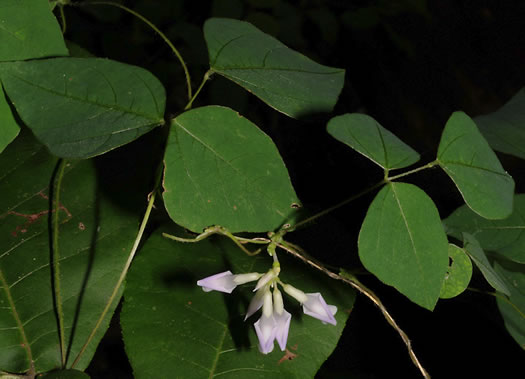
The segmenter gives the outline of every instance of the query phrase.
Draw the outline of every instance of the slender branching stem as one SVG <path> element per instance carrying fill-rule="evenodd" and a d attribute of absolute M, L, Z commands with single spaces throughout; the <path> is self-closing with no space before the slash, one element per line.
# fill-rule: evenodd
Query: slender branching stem
<path fill-rule="evenodd" d="M 52 268 L 53 278 L 53 287 L 56 312 L 58 326 L 61 361 L 62 367 L 64 368 L 66 364 L 66 348 L 65 339 L 64 316 L 63 306 L 61 292 L 60 261 L 59 241 L 60 209 L 60 194 L 66 163 L 66 159 L 60 159 L 57 167 L 56 180 L 53 192 L 54 196 L 52 215 L 52 258 L 53 264 Z"/>
<path fill-rule="evenodd" d="M 79 362 L 79 361 L 86 349 L 88 347 L 109 311 L 112 305 L 117 298 L 117 296 L 127 274 L 138 248 L 151 213 L 155 200 L 160 179 L 158 178 L 155 188 L 149 197 L 149 201 L 133 246 L 119 278 L 108 300 L 104 309 L 100 315 L 93 329 L 78 354 L 71 367 L 74 368 Z"/>
<path fill-rule="evenodd" d="M 64 10 L 64 6 L 63 4 L 59 4 L 59 9 L 61 21 L 61 27 L 62 35 L 65 35 L 67 28 L 67 23 Z"/>
<path fill-rule="evenodd" d="M 253 252 L 245 248 L 243 244 L 249 243 L 260 244 L 267 244 L 272 241 L 262 238 L 249 239 L 235 236 L 225 228 L 218 226 L 214 226 L 209 228 L 208 228 L 202 233 L 198 235 L 194 238 L 185 238 L 176 236 L 166 233 L 161 233 L 165 237 L 179 242 L 188 243 L 193 243 L 198 242 L 209 237 L 214 234 L 218 234 L 223 235 L 229 238 L 244 252 L 251 257 L 260 253 L 261 249 L 259 249 Z"/>
<path fill-rule="evenodd" d="M 213 74 L 213 72 L 210 68 L 204 75 L 203 79 L 201 83 L 195 92 L 193 96 L 189 101 L 185 107 L 184 110 L 190 110 L 192 106 L 194 101 L 201 91 L 205 84 L 210 78 Z"/>
<path fill-rule="evenodd" d="M 435 166 L 440 163 L 436 160 L 427 164 L 408 171 L 402 173 L 394 176 L 388 177 L 387 176 L 386 181 L 391 182 L 389 181 L 394 181 L 401 178 L 418 172 Z"/>
<path fill-rule="evenodd" d="M 168 45 L 179 61 L 183 69 L 185 75 L 187 87 L 187 95 L 189 100 L 192 101 L 193 95 L 192 96 L 191 80 L 189 72 L 185 62 L 182 56 L 178 50 L 174 45 L 162 31 L 154 24 L 146 18 L 139 13 L 119 3 L 111 1 L 102 1 L 97 0 L 93 1 L 89 1 L 80 3 L 74 3 L 71 5 L 102 5 L 113 6 L 121 9 L 131 14 L 139 19 L 145 23 L 159 35 L 165 42 Z"/>
<path fill-rule="evenodd" d="M 512 302 L 504 295 L 500 293 L 496 292 L 491 292 L 485 291 L 470 287 L 468 287 L 467 290 L 495 297 L 505 302 L 511 306 L 523 319 L 525 319 L 525 315 L 517 305 L 516 305 Z"/>

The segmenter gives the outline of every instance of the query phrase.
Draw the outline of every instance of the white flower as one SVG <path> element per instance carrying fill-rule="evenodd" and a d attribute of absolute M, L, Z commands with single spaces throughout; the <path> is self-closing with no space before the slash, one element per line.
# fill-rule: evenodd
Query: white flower
<path fill-rule="evenodd" d="M 286 293 L 298 300 L 303 306 L 303 312 L 310 316 L 318 319 L 325 323 L 336 325 L 337 323 L 334 316 L 337 311 L 337 307 L 332 305 L 327 304 L 320 293 L 310 293 L 306 294 L 302 291 L 288 284 L 284 284 L 283 287 Z"/>
<path fill-rule="evenodd" d="M 257 321 L 254 325 L 259 342 L 259 349 L 263 354 L 267 354 L 273 350 L 274 346 L 274 340 L 276 335 L 277 329 L 277 325 L 273 315 L 272 295 L 271 294 L 268 287 L 266 287 L 263 297 L 263 310 L 261 318 Z"/>
<path fill-rule="evenodd" d="M 227 293 L 231 293 L 236 287 L 238 285 L 242 284 L 259 279 L 263 275 L 259 273 L 251 273 L 234 275 L 229 271 L 216 274 L 197 281 L 197 285 L 201 286 L 205 292 L 208 292 L 214 290 Z"/>
<path fill-rule="evenodd" d="M 291 314 L 284 309 L 284 306 L 281 292 L 280 292 L 276 286 L 273 291 L 273 316 L 276 323 L 276 333 L 275 337 L 282 351 L 286 350 L 286 346 L 288 335 L 291 318 Z"/>

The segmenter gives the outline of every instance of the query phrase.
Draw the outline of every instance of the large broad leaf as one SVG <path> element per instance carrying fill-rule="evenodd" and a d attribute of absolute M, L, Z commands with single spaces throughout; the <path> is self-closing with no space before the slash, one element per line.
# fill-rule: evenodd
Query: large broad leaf
<path fill-rule="evenodd" d="M 497 273 L 503 277 L 510 291 L 510 297 L 507 301 L 498 297 L 497 304 L 504 321 L 506 329 L 520 346 L 525 350 L 525 266 L 508 262 L 495 262 L 494 268 Z"/>
<path fill-rule="evenodd" d="M 444 222 L 447 228 L 447 233 L 459 239 L 462 239 L 462 232 L 466 232 L 474 236 L 485 250 L 492 251 L 504 256 L 509 259 L 519 263 L 525 263 L 525 194 L 514 195 L 514 208 L 512 214 L 508 217 L 502 220 L 488 220 L 479 216 L 471 210 L 467 206 L 463 206 L 455 210 Z"/>
<path fill-rule="evenodd" d="M 335 117 L 330 120 L 327 126 L 328 133 L 338 140 L 346 144 L 373 161 L 386 170 L 401 168 L 409 166 L 421 159 L 418 153 L 368 115 L 354 113 Z"/>
<path fill-rule="evenodd" d="M 48 0 L 2 0 L 0 3 L 0 61 L 11 61 L 52 56 L 61 56 L 68 55 L 68 51 L 65 45 L 58 23 L 51 11 Z"/>
<path fill-rule="evenodd" d="M 331 111 L 335 104 L 344 82 L 344 70 L 321 65 L 289 48 L 276 39 L 264 33 L 249 23 L 232 19 L 210 18 L 204 25 L 204 34 L 208 48 L 211 69 L 216 72 L 237 83 L 260 98 L 270 106 L 285 114 L 295 118 L 313 113 Z"/>
<path fill-rule="evenodd" d="M 186 112 L 173 120 L 166 150 L 165 160 L 164 201 L 169 214 L 175 222 L 193 231 L 198 232 L 211 225 L 220 225 L 234 232 L 239 231 L 262 232 L 273 230 L 290 220 L 298 202 L 287 171 L 277 149 L 269 137 L 249 121 L 231 109 L 217 106 L 207 106 Z"/>
<path fill-rule="evenodd" d="M 124 144 L 129 143 L 158 125 L 162 124 L 165 104 L 165 93 L 161 83 L 149 72 L 141 68 L 105 59 L 93 58 L 58 58 L 38 61 L 5 63 L 0 66 L 0 74 L 7 94 L 13 103 L 22 120 L 32 129 L 34 133 L 55 155 L 63 157 L 86 158 L 101 154 Z"/>
<path fill-rule="evenodd" d="M 49 154 L 44 146 L 37 143 L 26 129 L 0 156 L 0 229 L 2 237 L 0 243 L 0 371 L 23 373 L 31 369 L 32 360 L 34 372 L 39 373 L 62 367 L 57 322 L 58 309 L 55 305 L 53 296 L 50 245 L 49 217 L 55 214 L 49 199 L 49 183 L 58 160 Z M 106 184 L 109 177 L 96 169 L 92 161 L 77 161 L 67 165 L 60 194 L 59 215 L 60 222 L 58 243 L 60 258 L 59 264 L 60 280 L 54 284 L 60 289 L 65 333 L 64 344 L 68 359 L 67 366 L 71 366 L 92 331 L 107 302 L 125 262 L 137 228 L 137 218 L 117 205 L 110 199 L 117 195 L 108 189 L 100 192 L 97 179 Z M 96 347 L 108 326 L 111 315 L 116 306 L 115 302 L 76 365 L 76 369 L 84 369 L 93 355 Z M 124 179 L 112 174 L 111 179 L 126 183 Z"/>
<path fill-rule="evenodd" d="M 525 159 L 525 88 L 523 88 L 503 106 L 495 112 L 485 115 L 475 117 L 474 120 L 478 127 L 493 149 Z"/>
<path fill-rule="evenodd" d="M 437 158 L 440 165 L 453 180 L 468 206 L 482 217 L 490 219 L 501 219 L 507 217 L 512 211 L 514 181 L 504 170 L 495 154 L 481 134 L 470 117 L 462 112 L 454 112 L 448 121 L 443 132 L 439 146 Z"/>
<path fill-rule="evenodd" d="M 438 299 L 448 266 L 448 242 L 440 220 L 438 212 L 432 200 L 420 189 L 414 185 L 403 183 L 389 183 L 377 195 L 370 206 L 360 231 L 358 243 L 360 260 L 366 268 L 383 282 L 394 287 L 414 302 L 425 308 L 432 310 Z"/>
<path fill-rule="evenodd" d="M 510 291 L 501 276 L 494 270 L 479 243 L 473 236 L 467 233 L 463 233 L 464 244 L 464 248 L 487 281 L 492 287 L 498 291 L 510 296 Z"/>
<path fill-rule="evenodd" d="M 0 154 L 6 146 L 13 141 L 13 140 L 19 133 L 20 129 L 14 118 L 11 110 L 3 91 L 2 87 L 0 82 Z"/>
<path fill-rule="evenodd" d="M 205 292 L 196 285 L 197 280 L 221 272 L 229 270 L 234 273 L 265 272 L 272 266 L 272 259 L 264 252 L 255 257 L 249 257 L 228 240 L 222 239 L 211 242 L 207 240 L 192 244 L 181 244 L 166 239 L 155 233 L 146 243 L 134 262 L 127 280 L 124 305 L 121 316 L 121 323 L 126 350 L 136 378 L 167 377 L 190 378 L 313 378 L 316 372 L 336 346 L 354 302 L 354 291 L 294 261 L 283 253 L 279 255 L 281 266 L 281 280 L 309 293 L 320 292 L 328 304 L 335 304 L 338 308 L 336 315 L 337 325 L 323 324 L 318 320 L 304 314 L 296 300 L 283 293 L 285 309 L 292 314 L 286 351 L 282 352 L 276 342 L 273 352 L 266 355 L 259 352 L 253 324 L 260 316 L 260 311 L 244 322 L 244 317 L 249 303 L 253 296 L 254 282 L 236 288 L 231 294 L 216 292 Z"/>

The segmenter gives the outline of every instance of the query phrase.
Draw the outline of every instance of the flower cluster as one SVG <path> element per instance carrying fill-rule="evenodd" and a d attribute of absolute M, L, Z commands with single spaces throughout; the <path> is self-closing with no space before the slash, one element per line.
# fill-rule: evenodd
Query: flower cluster
<path fill-rule="evenodd" d="M 245 320 L 256 312 L 262 307 L 262 315 L 254 325 L 259 342 L 259 349 L 262 353 L 267 354 L 273 351 L 275 339 L 283 352 L 286 348 L 288 334 L 291 318 L 291 314 L 284 309 L 283 296 L 277 285 L 278 283 L 286 293 L 296 299 L 303 307 L 304 313 L 320 320 L 324 323 L 336 325 L 335 314 L 338 307 L 326 304 L 320 293 L 306 293 L 288 284 L 281 282 L 279 278 L 279 268 L 274 267 L 264 274 L 258 273 L 251 273 L 234 275 L 229 270 L 200 280 L 196 283 L 207 292 L 213 290 L 230 293 L 239 285 L 253 281 L 258 280 L 254 290 L 255 294 L 250 303 L 246 315 Z"/>

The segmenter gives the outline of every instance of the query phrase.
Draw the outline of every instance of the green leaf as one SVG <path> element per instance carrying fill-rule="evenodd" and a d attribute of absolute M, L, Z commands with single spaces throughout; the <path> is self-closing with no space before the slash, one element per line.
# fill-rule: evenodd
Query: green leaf
<path fill-rule="evenodd" d="M 277 149 L 269 137 L 248 120 L 229 108 L 214 106 L 208 106 L 191 110 L 180 115 L 173 120 L 165 154 L 164 202 L 169 215 L 176 223 L 196 232 L 202 232 L 204 228 L 213 225 L 220 225 L 234 232 L 244 231 L 259 232 L 274 230 L 290 220 L 299 202 L 292 187 L 288 173 Z"/>
<path fill-rule="evenodd" d="M 208 48 L 211 70 L 237 83 L 277 110 L 291 117 L 296 118 L 319 112 L 330 112 L 336 103 L 344 81 L 344 70 L 321 65 L 289 48 L 276 39 L 264 33 L 249 23 L 232 19 L 216 18 L 210 18 L 204 25 L 204 34 Z"/>
<path fill-rule="evenodd" d="M 519 194 L 514 196 L 514 208 L 512 214 L 508 217 L 502 220 L 488 220 L 481 217 L 472 211 L 465 205 L 455 210 L 444 222 L 446 226 L 448 234 L 462 240 L 462 232 L 467 232 L 472 235 L 477 239 L 484 250 L 496 252 L 500 255 L 519 263 L 525 263 L 525 194 Z"/>
<path fill-rule="evenodd" d="M 2 0 L 0 7 L 0 61 L 9 61 L 22 60 L 54 56 L 64 56 L 68 55 L 68 51 L 65 45 L 58 23 L 51 11 L 48 0 Z"/>
<path fill-rule="evenodd" d="M 504 321 L 505 327 L 509 333 L 521 347 L 525 350 L 525 266 L 509 262 L 495 262 L 495 271 L 503 278 L 510 291 L 510 296 L 508 301 L 498 296 L 497 299 L 497 304 Z"/>
<path fill-rule="evenodd" d="M 430 198 L 419 188 L 410 184 L 392 182 L 385 186 L 377 195 L 370 206 L 360 231 L 358 242 L 359 255 L 364 267 L 385 283 L 392 286 L 420 306 L 432 310 L 438 299 L 448 266 L 448 243 L 436 207 Z"/>
<path fill-rule="evenodd" d="M 525 159 L 525 88 L 523 88 L 503 106 L 495 112 L 485 115 L 475 117 L 474 120 L 481 132 L 494 150 L 509 154 Z"/>
<path fill-rule="evenodd" d="M 452 298 L 462 293 L 467 287 L 470 282 L 472 274 L 472 262 L 464 250 L 453 244 L 449 244 L 448 252 L 451 262 L 440 292 L 440 298 Z"/>
<path fill-rule="evenodd" d="M 98 155 L 130 142 L 164 122 L 165 93 L 161 83 L 149 72 L 141 68 L 105 59 L 93 58 L 58 58 L 38 61 L 5 63 L 0 66 L 0 73 L 6 92 L 23 121 L 31 128 L 38 139 L 48 146 L 51 152 L 59 157 L 78 158 L 86 158 Z"/>
<path fill-rule="evenodd" d="M 28 372 L 32 359 L 37 374 L 61 368 L 59 340 L 53 295 L 50 265 L 50 243 L 49 218 L 55 209 L 50 210 L 49 185 L 57 160 L 24 129 L 21 134 L 0 156 L 0 234 L 0 338 L 0 370 L 15 373 Z M 129 187 L 125 178 L 96 167 L 93 161 L 75 161 L 67 164 L 63 180 L 59 208 L 60 225 L 59 230 L 60 284 L 65 332 L 65 340 L 69 368 L 92 331 L 108 300 L 126 260 L 137 229 L 137 217 L 112 200 L 118 195 L 122 199 L 122 191 L 116 193 L 107 184 L 110 179 Z M 75 368 L 85 369 L 106 329 L 118 302 L 114 302 L 100 327 Z M 109 166 L 107 162 L 97 161 L 103 167 Z M 98 183 L 106 183 L 102 192 Z"/>
<path fill-rule="evenodd" d="M 5 96 L 2 89 L 1 82 L 0 85 L 0 154 L 8 144 L 12 142 L 19 133 L 20 129 L 13 116 L 12 112 Z"/>
<path fill-rule="evenodd" d="M 349 146 L 374 162 L 384 169 L 387 170 L 406 167 L 418 161 L 420 157 L 418 153 L 368 115 L 354 113 L 335 117 L 330 120 L 327 126 L 327 130 L 333 137 Z"/>
<path fill-rule="evenodd" d="M 279 255 L 281 266 L 281 280 L 309 293 L 320 292 L 328 304 L 335 304 L 338 308 L 336 315 L 337 325 L 323 324 L 318 320 L 304 314 L 298 302 L 283 292 L 285 309 L 292 314 L 286 353 L 282 352 L 276 343 L 273 351 L 266 356 L 259 352 L 253 324 L 260 316 L 260 311 L 244 322 L 244 317 L 249 303 L 253 296 L 254 282 L 239 286 L 230 294 L 215 292 L 205 292 L 196 285 L 197 280 L 229 269 L 232 273 L 265 272 L 272 266 L 272 259 L 264 252 L 254 257 L 247 256 L 229 241 L 223 238 L 211 242 L 207 240 L 192 244 L 181 244 L 161 237 L 160 233 L 155 233 L 146 243 L 134 262 L 127 280 L 124 305 L 121 315 L 121 323 L 126 350 L 136 378 L 166 377 L 197 378 L 313 378 L 317 370 L 333 351 L 337 344 L 354 303 L 355 293 L 351 288 L 337 283 L 297 262 L 284 254 Z"/>
<path fill-rule="evenodd" d="M 469 116 L 462 112 L 454 112 L 448 121 L 443 132 L 439 146 L 437 158 L 440 165 L 453 180 L 468 206 L 482 217 L 490 219 L 501 219 L 507 217 L 512 211 L 512 204 L 514 188 L 514 182 L 510 175 L 504 171 L 498 159 Z"/>
<path fill-rule="evenodd" d="M 510 296 L 510 291 L 501 277 L 491 266 L 483 250 L 475 237 L 467 233 L 463 233 L 464 248 L 472 260 L 480 270 L 482 274 L 491 286 L 498 291 Z"/>

